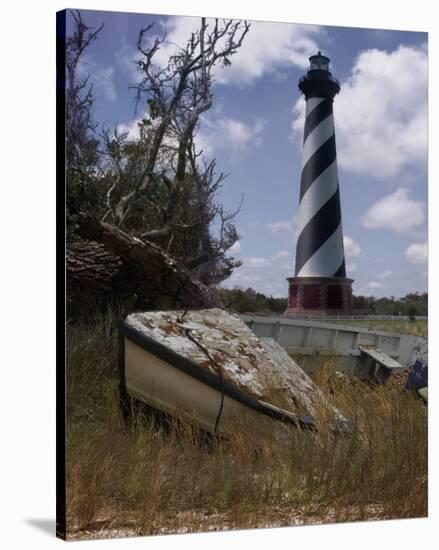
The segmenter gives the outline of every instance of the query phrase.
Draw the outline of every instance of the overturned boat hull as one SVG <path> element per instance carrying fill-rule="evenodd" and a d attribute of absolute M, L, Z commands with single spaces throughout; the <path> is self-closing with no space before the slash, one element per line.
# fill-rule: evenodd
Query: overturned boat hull
<path fill-rule="evenodd" d="M 346 419 L 326 398 L 313 381 L 274 339 L 259 339 L 237 314 L 218 308 L 201 310 L 179 311 L 152 311 L 132 313 L 120 325 L 120 364 L 121 396 L 127 403 L 123 410 L 129 412 L 129 399 L 137 399 L 163 412 L 176 416 L 186 416 L 205 430 L 216 432 L 244 419 L 251 420 L 258 424 L 274 421 L 278 424 L 314 428 L 322 421 L 338 427 L 346 423 Z"/>
<path fill-rule="evenodd" d="M 120 323 L 120 367 L 122 399 L 133 398 L 173 416 L 188 418 L 201 428 L 209 432 L 222 431 L 237 422 L 247 421 L 261 422 L 265 419 L 277 420 L 287 424 L 312 428 L 314 423 L 312 418 L 300 418 L 290 412 L 250 396 L 224 380 L 200 367 L 194 362 L 178 354 L 135 330 L 126 323 Z M 125 404 L 126 411 L 130 408 Z"/>

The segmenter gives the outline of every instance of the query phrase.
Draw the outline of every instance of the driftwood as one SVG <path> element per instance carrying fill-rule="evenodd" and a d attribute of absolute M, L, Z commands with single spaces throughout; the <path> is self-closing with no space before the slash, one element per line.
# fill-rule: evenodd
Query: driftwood
<path fill-rule="evenodd" d="M 151 294 L 166 297 L 173 306 L 178 307 L 198 308 L 215 307 L 219 305 L 215 292 L 194 278 L 188 269 L 154 243 L 138 239 L 112 225 L 90 216 L 83 216 L 80 220 L 81 233 L 96 243 L 81 243 L 81 246 L 73 245 L 67 255 L 67 270 L 68 284 L 77 285 L 81 282 L 93 288 L 116 291 L 120 289 L 129 294 L 134 286 L 147 290 Z"/>

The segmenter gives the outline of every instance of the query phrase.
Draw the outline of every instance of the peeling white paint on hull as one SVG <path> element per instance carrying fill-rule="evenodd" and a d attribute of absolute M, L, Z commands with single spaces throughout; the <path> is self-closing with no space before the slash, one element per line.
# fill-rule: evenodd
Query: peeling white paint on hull
<path fill-rule="evenodd" d="M 123 345 L 122 359 L 123 363 L 122 376 L 128 395 L 141 400 L 154 407 L 167 413 L 188 415 L 206 430 L 213 431 L 220 418 L 221 427 L 245 417 L 253 417 L 259 421 L 265 416 L 293 424 L 313 423 L 322 407 L 330 410 L 334 421 L 344 420 L 341 414 L 331 405 L 313 382 L 275 341 L 261 342 L 237 315 L 217 308 L 196 311 L 170 311 L 148 312 L 131 314 L 121 326 Z M 281 407 L 272 404 L 274 394 L 280 396 Z"/>

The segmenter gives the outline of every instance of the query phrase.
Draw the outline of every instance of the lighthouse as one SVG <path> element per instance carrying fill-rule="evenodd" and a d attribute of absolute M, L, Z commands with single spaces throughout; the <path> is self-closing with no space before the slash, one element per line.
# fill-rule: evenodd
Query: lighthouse
<path fill-rule="evenodd" d="M 294 316 L 350 314 L 352 307 L 352 279 L 346 278 L 342 223 L 333 112 L 333 101 L 340 88 L 338 80 L 332 76 L 329 67 L 329 58 L 319 53 L 309 58 L 310 64 L 308 71 L 299 81 L 299 89 L 305 95 L 306 105 L 299 203 L 299 223 L 296 249 L 294 277 L 288 278 L 289 286 L 288 306 L 285 314 Z"/>

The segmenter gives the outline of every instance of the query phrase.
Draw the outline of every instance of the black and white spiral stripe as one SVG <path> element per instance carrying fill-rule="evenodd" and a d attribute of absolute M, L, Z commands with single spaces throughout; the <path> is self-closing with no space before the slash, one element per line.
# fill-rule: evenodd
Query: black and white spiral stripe
<path fill-rule="evenodd" d="M 299 235 L 296 247 L 296 263 L 295 276 L 300 277 L 346 277 L 339 191 L 332 103 L 332 99 L 313 97 L 307 99 L 306 106 L 299 212 Z"/>

